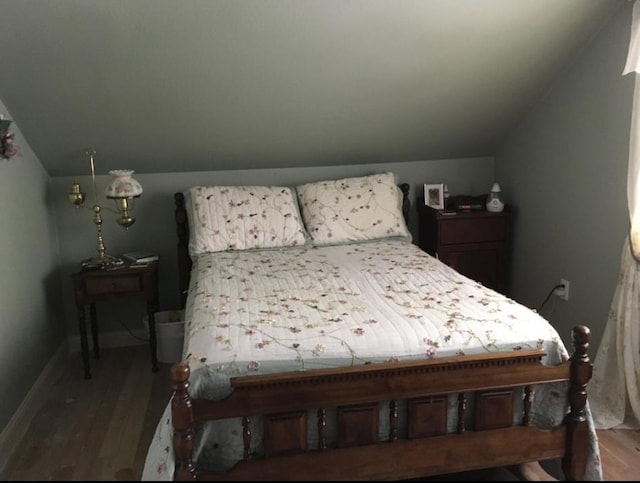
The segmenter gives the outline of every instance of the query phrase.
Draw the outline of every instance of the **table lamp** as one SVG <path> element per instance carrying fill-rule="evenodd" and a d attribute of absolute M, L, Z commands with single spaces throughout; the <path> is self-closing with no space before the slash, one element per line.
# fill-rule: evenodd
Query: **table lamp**
<path fill-rule="evenodd" d="M 105 189 L 106 198 L 115 199 L 117 212 L 120 216 L 117 221 L 121 226 L 128 228 L 135 222 L 135 218 L 130 214 L 134 200 L 142 194 L 143 190 L 139 182 L 132 177 L 133 170 L 113 170 L 108 172 L 114 177 L 111 182 Z M 85 151 L 89 159 L 92 179 L 94 202 L 92 209 L 94 213 L 93 219 L 97 233 L 97 245 L 98 257 L 85 260 L 81 264 L 86 268 L 107 268 L 124 263 L 121 259 L 106 254 L 106 250 L 102 234 L 102 208 L 98 202 L 95 178 L 95 150 L 90 148 Z M 69 201 L 77 207 L 82 206 L 86 197 L 78 182 L 74 181 L 68 196 Z"/>

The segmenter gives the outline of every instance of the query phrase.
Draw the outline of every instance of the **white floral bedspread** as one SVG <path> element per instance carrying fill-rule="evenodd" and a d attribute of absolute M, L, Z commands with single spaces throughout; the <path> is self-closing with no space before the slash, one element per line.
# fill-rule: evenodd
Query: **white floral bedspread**
<path fill-rule="evenodd" d="M 386 240 L 352 245 L 224 252 L 200 255 L 192 269 L 190 290 L 187 302 L 183 359 L 189 363 L 192 371 L 190 389 L 194 397 L 221 398 L 229 394 L 229 378 L 240 375 L 364 364 L 370 362 L 427 358 L 522 348 L 541 348 L 547 351 L 544 364 L 555 364 L 567 359 L 568 354 L 557 332 L 545 319 L 526 307 L 461 275 L 406 240 Z M 198 464 L 211 468 L 227 468 L 242 457 L 242 444 L 236 421 L 219 421 L 207 425 L 196 449 Z M 166 408 L 149 449 L 142 480 L 171 480 L 174 468 L 170 407 Z M 546 385 L 536 390 L 532 418 L 539 427 L 551 428 L 559 424 L 566 413 L 566 386 Z M 591 425 L 590 437 L 591 455 L 587 470 L 587 480 L 602 480 L 596 433 Z"/>

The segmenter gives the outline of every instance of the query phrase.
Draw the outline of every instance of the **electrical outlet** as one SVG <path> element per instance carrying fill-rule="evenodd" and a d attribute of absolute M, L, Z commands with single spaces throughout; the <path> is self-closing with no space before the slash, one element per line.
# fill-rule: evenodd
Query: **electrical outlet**
<path fill-rule="evenodd" d="M 569 297 L 569 292 L 570 284 L 568 280 L 564 279 L 560 279 L 559 285 L 560 284 L 564 286 L 555 289 L 554 294 L 558 296 L 559 298 L 563 300 L 568 301 Z"/>

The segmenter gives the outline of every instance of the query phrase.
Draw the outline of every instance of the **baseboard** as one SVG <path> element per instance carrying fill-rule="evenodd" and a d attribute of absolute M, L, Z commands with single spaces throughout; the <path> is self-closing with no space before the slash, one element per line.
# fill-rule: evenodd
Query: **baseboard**
<path fill-rule="evenodd" d="M 128 331 L 122 331 L 99 333 L 99 348 L 111 348 L 126 347 L 138 345 L 148 344 L 148 339 L 149 335 L 147 330 L 143 328 L 140 329 L 132 330 L 130 334 Z M 80 336 L 76 335 L 67 337 L 70 353 L 81 352 Z M 89 335 L 89 347 L 92 348 L 92 340 Z"/>
<path fill-rule="evenodd" d="M 15 412 L 3 430 L 0 434 L 0 475 L 4 471 L 16 447 L 16 442 L 20 441 L 26 432 L 32 419 L 46 399 L 46 394 L 48 393 L 51 380 L 55 379 L 64 369 L 68 360 L 69 352 L 68 342 L 65 339 L 60 345 L 40 374 Z"/>

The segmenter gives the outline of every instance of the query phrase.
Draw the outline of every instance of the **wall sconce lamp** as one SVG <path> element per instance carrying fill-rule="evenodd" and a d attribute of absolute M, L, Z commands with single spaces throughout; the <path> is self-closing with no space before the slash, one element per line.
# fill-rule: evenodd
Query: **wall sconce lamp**
<path fill-rule="evenodd" d="M 114 177 L 111 182 L 105 189 L 105 194 L 107 198 L 116 200 L 116 211 L 110 209 L 121 216 L 116 221 L 127 230 L 135 222 L 135 218 L 129 213 L 133 208 L 135 199 L 142 195 L 143 189 L 139 182 L 132 177 L 133 170 L 113 170 L 108 172 Z M 98 202 L 95 178 L 95 162 L 94 157 L 96 153 L 95 149 L 89 148 L 85 151 L 89 158 L 90 164 L 94 197 L 94 204 L 92 208 L 94 215 L 93 219 L 97 233 L 97 249 L 99 256 L 82 262 L 83 268 L 106 268 L 124 263 L 120 259 L 107 255 L 102 234 L 102 218 L 101 214 L 102 208 Z M 69 201 L 79 208 L 84 202 L 86 197 L 78 182 L 74 181 L 68 196 Z"/>
<path fill-rule="evenodd" d="M 0 114 L 0 159 L 9 159 L 18 154 L 18 150 L 14 142 L 14 134 L 9 131 L 12 120 L 4 119 L 4 115 Z"/>

